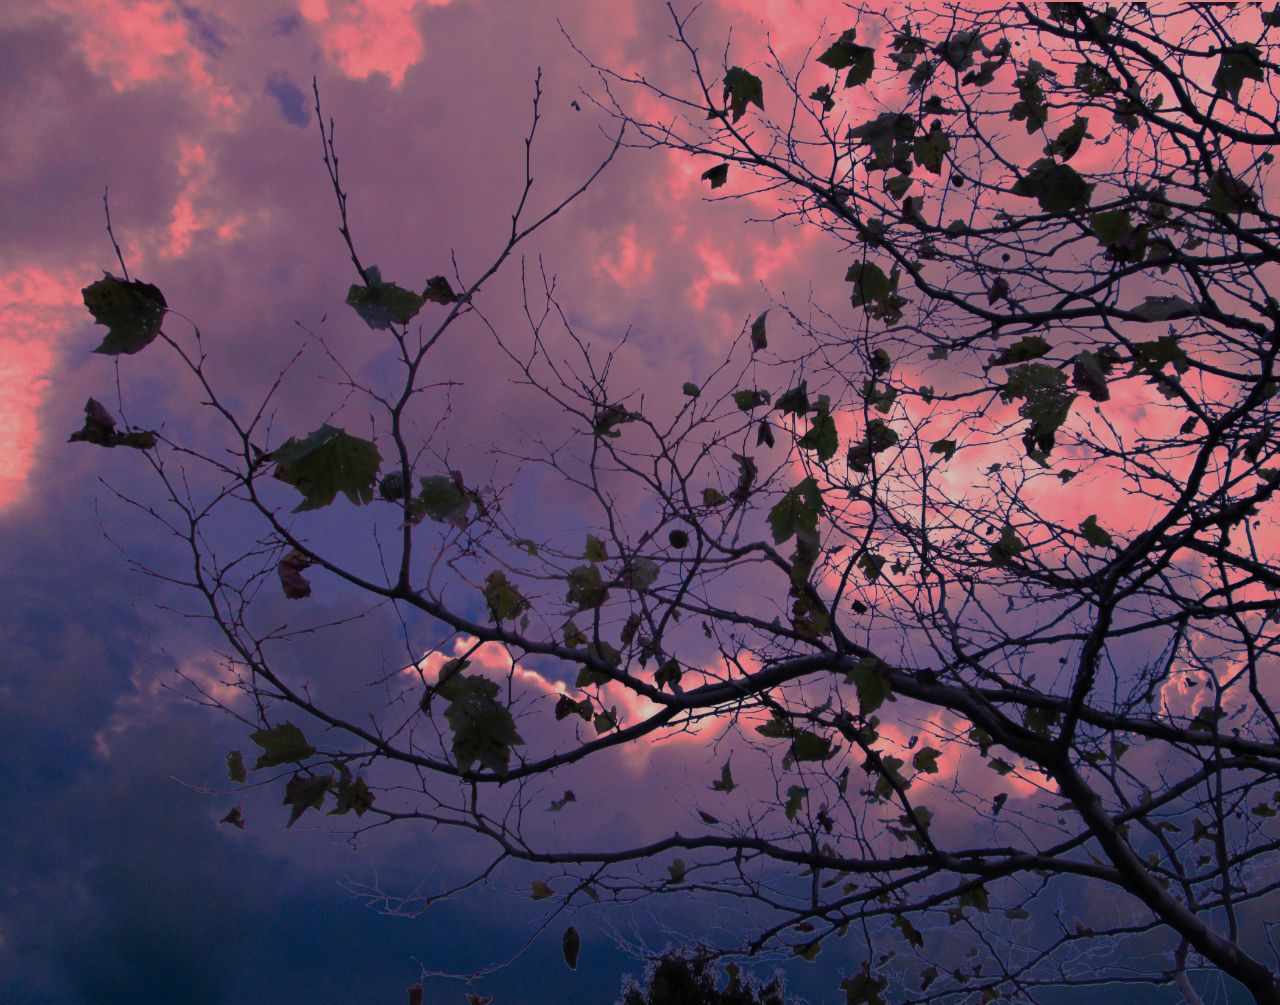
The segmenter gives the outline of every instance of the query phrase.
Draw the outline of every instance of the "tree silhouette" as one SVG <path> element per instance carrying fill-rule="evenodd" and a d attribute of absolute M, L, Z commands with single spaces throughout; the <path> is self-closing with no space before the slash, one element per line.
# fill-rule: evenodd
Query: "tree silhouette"
<path fill-rule="evenodd" d="M 218 447 L 116 422 L 93 400 L 77 440 L 142 450 L 168 501 L 152 511 L 190 551 L 189 572 L 154 571 L 193 590 L 228 642 L 259 779 L 282 778 L 291 824 L 312 808 L 358 815 L 357 829 L 411 820 L 466 829 L 488 840 L 497 858 L 538 865 L 531 895 L 559 912 L 664 895 L 749 905 L 750 928 L 730 950 L 784 949 L 809 960 L 843 936 L 859 944 L 842 986 L 850 1003 L 1011 998 L 1108 981 L 1173 985 L 1198 1002 L 1189 974 L 1205 966 L 1239 980 L 1258 1002 L 1280 1003 L 1270 925 L 1280 884 L 1277 553 L 1276 356 L 1280 348 L 1280 226 L 1266 204 L 1280 122 L 1273 85 L 1279 13 L 1252 5 L 923 5 L 863 14 L 791 66 L 770 49 L 707 63 L 681 13 L 671 19 L 690 72 L 673 85 L 600 67 L 595 104 L 618 124 L 614 149 L 582 186 L 529 217 L 540 89 L 512 226 L 488 267 L 403 288 L 363 262 L 350 231 L 332 124 L 321 123 L 325 160 L 357 280 L 346 301 L 379 340 L 391 383 L 334 362 L 346 395 L 318 429 L 293 429 L 273 397 L 238 410 L 208 374 L 205 342 L 151 284 L 110 275 L 85 289 L 85 304 L 109 331 L 98 352 L 128 355 L 163 341 L 225 429 Z M 768 206 L 769 223 L 820 231 L 831 252 L 814 271 L 844 275 L 846 304 L 783 296 L 761 307 L 719 369 L 683 387 L 634 390 L 575 328 L 549 274 L 524 278 L 526 331 L 515 335 L 490 321 L 480 294 L 526 240 L 574 201 L 623 147 L 657 148 L 694 157 L 710 198 Z M 625 747 L 697 730 L 733 749 L 692 814 L 657 841 L 552 839 L 534 797 Z M 565 428 L 512 431 L 503 478 L 488 481 L 447 461 L 451 385 L 431 361 L 463 320 L 485 327 L 516 386 L 544 395 Z M 365 668 L 375 699 L 329 701 L 283 658 L 273 578 L 302 607 L 320 580 L 355 613 L 385 603 L 403 624 L 408 674 Z M 543 472 L 557 477 L 571 534 L 520 494 Z M 225 551 L 219 515 L 230 508 L 257 521 L 237 551 Z M 550 696 L 526 687 L 529 666 L 565 687 Z M 339 537 L 310 513 L 329 506 L 344 523 Z M 233 751 L 231 780 L 245 782 L 251 768 Z M 577 799 L 567 788 L 545 813 Z"/>

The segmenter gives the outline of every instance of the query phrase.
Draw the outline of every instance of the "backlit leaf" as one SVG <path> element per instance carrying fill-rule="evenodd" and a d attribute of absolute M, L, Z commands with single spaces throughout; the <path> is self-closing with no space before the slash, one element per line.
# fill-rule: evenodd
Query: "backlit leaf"
<path fill-rule="evenodd" d="M 328 506 L 341 491 L 353 504 L 360 505 L 372 502 L 381 457 L 374 443 L 325 424 L 302 439 L 291 438 L 268 456 L 275 464 L 274 477 L 296 488 L 304 496 L 294 513 Z"/>
<path fill-rule="evenodd" d="M 291 722 L 284 722 L 268 729 L 260 729 L 249 735 L 250 739 L 263 750 L 255 765 L 255 769 L 269 768 L 285 764 L 303 761 L 316 753 L 316 748 L 309 744 L 301 730 Z"/>

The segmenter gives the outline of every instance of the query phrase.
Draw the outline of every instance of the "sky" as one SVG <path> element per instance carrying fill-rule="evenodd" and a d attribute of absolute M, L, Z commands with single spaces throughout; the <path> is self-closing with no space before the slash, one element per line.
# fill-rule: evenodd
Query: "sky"
<path fill-rule="evenodd" d="M 289 829 L 277 786 L 239 790 L 226 780 L 226 751 L 248 746 L 246 724 L 191 700 L 194 686 L 236 705 L 223 673 L 225 643 L 204 624 L 182 616 L 183 598 L 137 568 L 173 568 L 174 542 L 128 498 L 150 498 L 140 457 L 66 442 L 91 395 L 131 420 L 217 447 L 219 433 L 190 406 L 199 396 L 158 353 L 113 360 L 90 353 L 102 334 L 83 307 L 80 289 L 118 265 L 104 222 L 103 192 L 129 273 L 161 287 L 172 311 L 200 327 L 211 379 L 240 409 L 260 398 L 303 343 L 311 345 L 275 402 L 290 429 L 309 430 L 332 415 L 343 387 L 315 345 L 332 346 L 363 382 L 383 377 L 367 329 L 342 301 L 354 275 L 321 154 L 311 79 L 334 126 L 353 237 L 364 262 L 411 288 L 436 274 L 473 276 L 502 248 L 520 192 L 535 85 L 541 88 L 529 212 L 552 208 L 608 158 L 615 124 L 591 99 L 601 85 L 574 45 L 599 64 L 676 83 L 688 77 L 665 6 L 652 0 L 526 3 L 516 0 L 288 0 L 249 3 L 53 0 L 5 10 L 0 30 L 0 458 L 0 722 L 9 769 L 0 776 L 0 967 L 15 1003 L 397 1002 L 423 978 L 429 1003 L 492 993 L 496 1003 L 613 1002 L 623 974 L 642 971 L 636 955 L 688 934 L 730 931 L 739 919 L 696 904 L 651 903 L 584 916 L 582 965 L 573 974 L 560 962 L 560 927 L 526 895 L 535 871 L 512 868 L 481 888 L 420 912 L 421 897 L 483 867 L 486 852 L 464 837 L 407 826 L 359 835 L 313 813 Z M 726 357 L 749 323 L 785 291 L 847 301 L 843 264 L 820 231 L 742 220 L 772 213 L 768 198 L 708 201 L 702 161 L 662 151 L 623 149 L 588 191 L 521 250 L 533 291 L 552 275 L 569 323 L 599 353 L 612 352 L 615 378 L 664 408 Z M 449 429 L 438 463 L 497 483 L 513 469 L 492 445 L 550 443 L 565 429 L 561 410 L 528 388 L 495 343 L 528 345 L 517 262 L 484 289 L 481 310 L 432 356 L 432 379 L 453 382 L 448 413 L 420 415 Z M 700 808 L 733 743 L 707 731 L 608 759 L 537 796 L 550 800 L 571 783 L 578 802 L 544 825 L 556 839 L 606 841 L 657 832 Z M 405 648 L 387 611 L 373 611 L 343 629 L 340 646 L 322 632 L 292 641 L 287 659 L 341 704 L 361 697 L 349 667 L 362 659 L 402 683 L 405 665 L 420 659 L 429 676 L 452 654 Z M 692 30 L 717 60 L 731 31 L 735 51 L 799 56 L 843 7 L 788 0 L 711 0 L 700 7 Z M 580 538 L 584 525 L 555 477 L 522 480 L 520 506 Z M 862 961 L 830 952 L 817 967 L 785 960 L 790 987 L 811 1002 L 832 1001 L 835 983 Z M 349 598 L 318 580 L 304 620 L 341 618 Z M 562 686 L 533 667 L 521 682 L 539 700 Z M 244 831 L 218 822 L 234 804 L 243 806 Z M 476 662 L 498 668 L 501 656 L 485 649 Z M 341 510 L 315 526 L 339 530 Z"/>
<path fill-rule="evenodd" d="M 54 2 L 9 6 L 0 20 L 0 217 L 0 640 L 0 726 L 7 740 L 1 800 L 0 966 L 9 1002 L 397 1002 L 424 971 L 470 972 L 496 963 L 528 940 L 540 915 L 523 907 L 522 875 L 414 918 L 388 916 L 353 893 L 374 886 L 408 893 L 469 849 L 431 834 L 374 835 L 353 849 L 336 826 L 305 820 L 287 832 L 277 793 L 230 793 L 224 753 L 246 743 L 244 727 L 183 697 L 179 675 L 210 682 L 219 673 L 218 639 L 158 606 L 177 601 L 128 565 L 166 557 L 166 542 L 116 495 L 140 484 L 135 459 L 65 442 L 91 395 L 116 408 L 116 368 L 90 351 L 100 335 L 81 303 L 80 289 L 117 265 L 103 222 L 103 190 L 130 273 L 161 286 L 171 307 L 202 326 L 216 379 L 248 394 L 297 347 L 297 322 L 346 339 L 368 334 L 341 303 L 352 276 L 323 164 L 310 84 L 314 76 L 336 126 L 353 232 L 367 260 L 410 285 L 459 264 L 471 271 L 502 242 L 523 170 L 522 145 L 539 67 L 543 92 L 534 206 L 548 206 L 584 179 L 608 150 L 611 124 L 581 93 L 594 79 L 561 30 L 603 64 L 672 70 L 667 14 L 658 3 L 376 2 Z M 764 284 L 804 278 L 804 234 L 728 231 L 742 216 L 706 206 L 694 163 L 630 151 L 526 255 L 543 255 L 583 328 L 613 346 L 631 328 L 621 359 L 633 373 L 679 386 L 714 359 L 768 299 Z M 613 1001 L 622 975 L 642 968 L 619 944 L 660 946 L 679 921 L 656 912 L 621 915 L 584 928 L 583 964 L 573 975 L 559 961 L 558 937 L 544 937 L 512 964 L 475 983 L 428 981 L 428 1001 L 463 1001 L 465 989 L 497 995 L 499 1002 Z M 453 448 L 464 459 L 529 416 L 500 382 L 477 381 L 488 364 L 463 344 L 447 356 L 492 423 L 461 431 Z M 132 414 L 179 425 L 190 397 L 157 361 L 122 360 Z M 710 4 L 699 17 L 711 40 L 733 23 L 748 39 L 798 13 L 801 5 L 777 0 L 764 5 Z M 500 322 L 519 322 L 516 284 L 505 280 L 486 302 Z M 245 804 L 246 831 L 217 823 L 233 802 Z M 297 411 L 322 407 L 300 392 Z"/>

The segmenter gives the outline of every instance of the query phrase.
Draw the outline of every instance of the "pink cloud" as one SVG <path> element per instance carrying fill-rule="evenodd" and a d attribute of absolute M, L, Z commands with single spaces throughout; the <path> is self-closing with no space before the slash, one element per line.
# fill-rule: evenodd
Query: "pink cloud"
<path fill-rule="evenodd" d="M 0 512 L 24 498 L 44 435 L 40 421 L 40 407 L 50 386 L 57 346 L 79 319 L 75 309 L 81 283 L 68 274 L 32 267 L 11 272 L 0 278 L 0 427 L 5 431 L 0 440 Z"/>
<path fill-rule="evenodd" d="M 423 58 L 424 42 L 418 19 L 418 8 L 447 6 L 452 0 L 307 0 L 299 0 L 299 14 L 317 29 L 326 54 L 347 76 L 363 80 L 374 74 L 384 74 L 393 86 L 399 87 L 408 71 Z"/>

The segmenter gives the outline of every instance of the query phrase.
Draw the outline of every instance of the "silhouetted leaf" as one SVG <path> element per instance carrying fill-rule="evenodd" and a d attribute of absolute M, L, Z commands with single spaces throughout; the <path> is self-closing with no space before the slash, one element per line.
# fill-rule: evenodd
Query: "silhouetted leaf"
<path fill-rule="evenodd" d="M 1097 524 L 1096 515 L 1089 515 L 1080 525 L 1080 531 L 1088 542 L 1095 547 L 1109 547 L 1112 543 L 1111 535 Z"/>
<path fill-rule="evenodd" d="M 729 167 L 729 163 L 721 163 L 706 170 L 701 174 L 700 179 L 708 181 L 712 190 L 718 189 L 726 183 Z"/>
<path fill-rule="evenodd" d="M 748 104 L 753 104 L 763 111 L 764 107 L 763 90 L 760 78 L 740 67 L 734 66 L 727 71 L 724 81 L 724 99 L 727 103 L 732 117 L 732 122 L 736 124 L 745 112 Z"/>
<path fill-rule="evenodd" d="M 294 775 L 286 785 L 283 805 L 292 806 L 290 817 L 287 826 L 292 827 L 307 809 L 322 809 L 324 797 L 335 784 L 335 778 L 331 775 L 310 775 L 299 773 Z"/>
<path fill-rule="evenodd" d="M 1059 164 L 1048 157 L 1035 162 L 1026 174 L 1013 185 L 1012 192 L 1017 195 L 1036 199 L 1043 212 L 1058 215 L 1087 208 L 1094 186 L 1086 181 L 1072 168 L 1064 164 Z"/>
<path fill-rule="evenodd" d="M 562 953 L 567 966 L 572 970 L 576 971 L 581 947 L 581 939 L 576 927 L 570 926 L 564 933 L 562 939 Z"/>
<path fill-rule="evenodd" d="M 771 510 L 768 518 L 775 544 L 781 544 L 800 531 L 816 532 L 819 517 L 824 509 L 821 492 L 813 477 L 808 477 L 788 491 Z"/>
<path fill-rule="evenodd" d="M 1088 119 L 1077 116 L 1071 125 L 1064 130 L 1046 145 L 1043 152 L 1048 156 L 1055 156 L 1060 158 L 1064 161 L 1070 160 L 1078 151 L 1084 139 L 1088 137 Z"/>
<path fill-rule="evenodd" d="M 492 570 L 486 578 L 483 592 L 487 604 L 496 622 L 515 620 L 521 614 L 530 609 L 530 603 L 508 579 L 502 570 Z"/>
<path fill-rule="evenodd" d="M 370 328 L 388 330 L 394 325 L 405 325 L 414 318 L 425 302 L 423 296 L 392 283 L 382 283 L 378 267 L 370 267 L 365 270 L 366 284 L 353 284 L 349 289 L 345 302 L 351 306 Z"/>
<path fill-rule="evenodd" d="M 759 315 L 752 324 L 750 332 L 750 337 L 753 351 L 764 350 L 767 346 L 767 337 L 765 325 L 768 309 Z"/>
<path fill-rule="evenodd" d="M 167 306 L 164 296 L 156 286 L 137 280 L 120 280 L 108 273 L 82 290 L 83 302 L 93 316 L 95 322 L 108 328 L 107 334 L 94 352 L 107 355 L 134 354 L 149 345 L 159 334 Z"/>
<path fill-rule="evenodd" d="M 524 742 L 517 731 L 509 709 L 497 699 L 501 689 L 497 683 L 481 676 L 463 674 L 459 672 L 450 677 L 447 682 L 437 685 L 437 693 L 450 702 L 444 714 L 453 734 L 452 751 L 460 771 L 467 773 L 477 761 L 495 774 L 504 775 L 508 770 L 511 748 Z"/>
<path fill-rule="evenodd" d="M 1264 78 L 1262 55 L 1257 46 L 1250 43 L 1237 43 L 1222 49 L 1219 65 L 1211 82 L 1218 93 L 1227 95 L 1237 103 L 1243 83 L 1246 79 L 1262 82 Z"/>
<path fill-rule="evenodd" d="M 275 463 L 274 477 L 296 488 L 304 497 L 294 511 L 298 512 L 320 508 L 332 503 L 340 491 L 356 506 L 372 502 L 381 457 L 374 443 L 325 424 L 302 439 L 292 438 L 267 456 Z"/>
<path fill-rule="evenodd" d="M 457 295 L 453 290 L 447 278 L 442 275 L 438 275 L 429 279 L 422 295 L 424 300 L 440 304 L 449 304 L 457 301 Z"/>
<path fill-rule="evenodd" d="M 316 753 L 316 748 L 309 744 L 301 730 L 291 722 L 284 722 L 270 728 L 260 729 L 250 734 L 250 739 L 263 750 L 255 765 L 255 769 L 269 768 L 291 763 L 302 762 Z"/>

